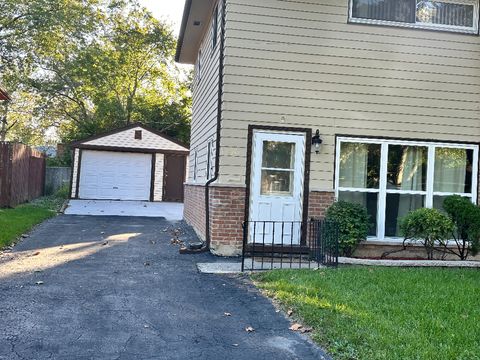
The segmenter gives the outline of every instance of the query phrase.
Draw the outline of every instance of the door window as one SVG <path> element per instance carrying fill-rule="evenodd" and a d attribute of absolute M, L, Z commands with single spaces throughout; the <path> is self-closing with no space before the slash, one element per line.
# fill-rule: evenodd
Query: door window
<path fill-rule="evenodd" d="M 261 195 L 273 195 L 292 196 L 293 194 L 294 173 L 295 143 L 268 141 L 264 141 L 263 144 L 262 163 L 261 174 Z"/>

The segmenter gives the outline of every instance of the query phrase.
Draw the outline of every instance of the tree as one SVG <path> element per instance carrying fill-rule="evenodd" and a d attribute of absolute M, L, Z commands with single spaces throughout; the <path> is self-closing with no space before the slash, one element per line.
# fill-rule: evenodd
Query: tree
<path fill-rule="evenodd" d="M 173 61 L 175 48 L 175 40 L 169 27 L 155 19 L 152 15 L 132 0 L 112 4 L 104 14 L 101 28 L 89 42 L 74 42 L 68 45 L 74 47 L 66 54 L 59 53 L 45 54 L 41 67 L 47 75 L 35 79 L 36 88 L 50 98 L 54 105 L 70 121 L 59 128 L 64 141 L 74 140 L 135 122 L 141 122 L 178 137 L 183 141 L 188 140 L 190 112 L 187 110 L 190 103 L 187 81 L 181 81 L 182 74 Z"/>
<path fill-rule="evenodd" d="M 3 104 L 0 110 L 0 140 L 18 140 L 29 143 L 42 137 L 51 123 L 45 115 L 50 112 L 46 108 L 44 98 L 32 87 L 31 78 L 37 76 L 43 76 L 38 60 L 45 54 L 51 52 L 54 47 L 63 45 L 61 39 L 80 39 L 76 34 L 83 33 L 86 40 L 86 34 L 91 34 L 99 14 L 98 7 L 100 1 L 92 0 L 77 1 L 73 0 L 3 0 L 0 18 L 0 83 L 9 90 L 13 101 L 8 104 Z"/>
<path fill-rule="evenodd" d="M 30 121 L 30 128 L 41 136 L 42 126 L 56 126 L 63 141 L 71 141 L 138 121 L 152 126 L 184 141 L 189 137 L 190 102 L 189 79 L 174 63 L 175 40 L 169 27 L 157 20 L 134 0 L 5 0 L 5 5 L 0 20 L 0 82 L 9 82 L 7 73 L 12 75 L 13 83 L 18 84 L 18 96 L 29 95 L 20 101 L 29 100 L 30 117 L 23 116 L 23 125 Z M 19 122 L 9 107 L 4 109 L 5 129 L 12 133 Z M 17 86 L 6 86 L 12 92 Z M 29 142 L 32 137 L 23 134 Z M 16 130 L 16 136 L 22 133 Z"/>

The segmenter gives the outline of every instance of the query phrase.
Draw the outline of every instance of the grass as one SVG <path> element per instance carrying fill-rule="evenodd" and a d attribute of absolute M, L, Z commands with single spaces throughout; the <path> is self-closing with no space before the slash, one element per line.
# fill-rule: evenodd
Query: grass
<path fill-rule="evenodd" d="M 296 317 L 306 325 L 313 327 L 312 338 L 329 352 L 336 359 L 439 359 L 480 360 L 480 271 L 475 269 L 397 268 L 342 267 L 338 269 L 315 270 L 281 270 L 258 274 L 252 276 L 257 285 L 270 296 L 278 300 L 284 307 L 293 309 Z"/>
<path fill-rule="evenodd" d="M 40 198 L 31 202 L 31 203 L 20 205 L 12 209 L 0 209 L 0 249 L 12 245 L 18 238 L 18 237 L 32 229 L 32 227 L 55 215 L 62 205 L 67 196 L 64 188 L 54 195 Z"/>

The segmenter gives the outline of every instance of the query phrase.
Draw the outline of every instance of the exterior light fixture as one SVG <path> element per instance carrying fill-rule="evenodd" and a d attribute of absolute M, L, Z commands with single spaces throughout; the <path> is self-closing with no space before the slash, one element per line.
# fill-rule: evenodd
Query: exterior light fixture
<path fill-rule="evenodd" d="M 316 155 L 317 154 L 320 152 L 320 146 L 322 143 L 323 142 L 321 138 L 320 139 L 320 134 L 318 129 L 317 129 L 314 136 L 312 138 L 312 144 L 314 147 Z"/>

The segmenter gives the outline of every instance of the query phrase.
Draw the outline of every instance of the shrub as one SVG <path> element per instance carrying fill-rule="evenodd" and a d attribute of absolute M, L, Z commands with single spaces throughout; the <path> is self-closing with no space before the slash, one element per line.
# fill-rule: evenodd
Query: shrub
<path fill-rule="evenodd" d="M 446 251 L 457 256 L 462 260 L 466 260 L 470 254 L 475 255 L 479 252 L 480 242 L 480 208 L 473 204 L 469 198 L 462 197 L 458 195 L 453 195 L 445 198 L 443 205 L 444 209 L 455 225 L 455 229 L 453 233 L 453 238 L 456 244 L 456 251 L 450 248 L 446 248 Z"/>
<path fill-rule="evenodd" d="M 358 204 L 343 201 L 339 201 L 329 207 L 326 212 L 326 220 L 337 222 L 339 229 L 339 255 L 344 256 L 351 256 L 360 242 L 361 241 L 366 239 L 369 228 L 369 216 L 366 209 L 362 206 Z"/>
<path fill-rule="evenodd" d="M 454 229 L 454 224 L 448 216 L 436 209 L 421 208 L 411 212 L 401 220 L 400 228 L 406 240 L 418 241 L 422 243 L 427 252 L 428 259 L 433 259 L 433 254 L 437 244 L 444 248 Z"/>

